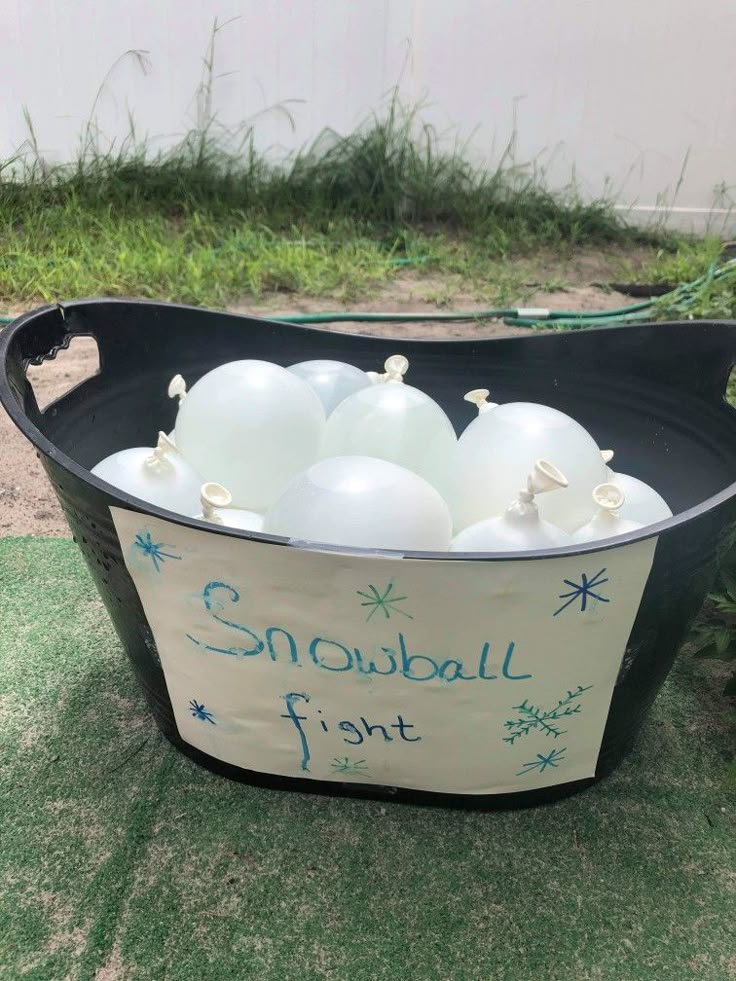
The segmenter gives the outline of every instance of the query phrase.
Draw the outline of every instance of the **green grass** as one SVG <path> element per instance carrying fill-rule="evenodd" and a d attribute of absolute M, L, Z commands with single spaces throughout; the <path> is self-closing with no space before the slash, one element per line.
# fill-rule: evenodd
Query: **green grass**
<path fill-rule="evenodd" d="M 352 300 L 405 270 L 396 260 L 407 260 L 418 277 L 441 274 L 476 287 L 490 300 L 504 300 L 524 278 L 510 269 L 509 259 L 551 249 L 564 256 L 579 247 L 667 239 L 628 229 L 607 201 L 583 202 L 573 186 L 558 193 L 547 190 L 541 172 L 514 164 L 512 146 L 492 171 L 468 163 L 467 147 L 449 146 L 420 120 L 417 110 L 406 110 L 393 98 L 382 115 L 373 115 L 352 135 L 323 134 L 313 145 L 277 167 L 255 152 L 253 130 L 243 130 L 237 148 L 214 136 L 210 120 L 167 153 L 154 153 L 133 138 L 120 149 L 100 151 L 94 131 L 88 126 L 79 159 L 71 166 L 50 168 L 38 156 L 33 135 L 26 154 L 0 167 L 0 303 L 12 304 L 96 294 L 152 297 L 208 305 L 224 305 L 247 293 L 257 297 L 277 291 Z"/>
<path fill-rule="evenodd" d="M 723 262 L 723 241 L 709 236 L 701 240 L 673 236 L 670 240 L 662 243 L 650 261 L 637 266 L 624 262 L 622 266 L 622 274 L 628 282 L 641 284 L 666 286 L 671 289 L 680 284 L 703 280 L 693 291 L 684 296 L 662 298 L 653 309 L 653 317 L 663 319 L 730 319 L 736 317 L 736 275 L 712 280 L 709 276 L 719 263 Z"/>
<path fill-rule="evenodd" d="M 680 282 L 703 274 L 718 256 L 721 244 L 713 239 L 697 242 L 659 230 L 643 231 L 628 227 L 609 199 L 584 201 L 573 182 L 564 190 L 551 191 L 539 166 L 517 162 L 514 137 L 493 166 L 471 164 L 471 148 L 440 134 L 422 122 L 421 107 L 404 107 L 395 95 L 350 135 L 324 131 L 314 143 L 279 164 L 256 150 L 256 122 L 225 131 L 212 110 L 216 40 L 223 25 L 214 25 L 196 98 L 198 124 L 174 148 L 162 153 L 136 135 L 134 120 L 122 145 L 106 145 L 95 120 L 95 106 L 116 66 L 104 79 L 81 137 L 78 159 L 68 166 L 49 166 L 39 152 L 39 141 L 27 113 L 29 140 L 12 159 L 0 164 L 0 304 L 7 307 L 89 295 L 136 296 L 222 307 L 247 296 L 258 299 L 280 293 L 351 302 L 376 292 L 409 268 L 414 279 L 429 281 L 423 298 L 448 307 L 462 290 L 495 307 L 525 301 L 532 267 L 524 258 L 551 253 L 564 260 L 580 249 L 614 246 L 648 246 L 653 258 L 639 266 L 622 261 L 619 279 L 647 283 Z M 734 307 L 733 291 L 720 284 L 702 295 L 698 316 L 724 315 Z M 531 279 L 548 289 L 565 288 L 564 268 L 548 281 L 532 272 Z M 133 51 L 125 54 L 145 67 L 145 54 Z M 287 106 L 270 110 L 288 114 Z"/>
<path fill-rule="evenodd" d="M 651 260 L 638 267 L 624 263 L 622 271 L 628 282 L 635 283 L 675 286 L 681 283 L 692 281 L 704 275 L 712 264 L 719 261 L 724 246 L 720 239 L 712 237 L 696 240 L 672 236 L 671 240 L 663 244 L 659 247 Z"/>
<path fill-rule="evenodd" d="M 392 272 L 385 249 L 354 229 L 333 234 L 295 228 L 276 232 L 236 215 L 219 217 L 196 211 L 175 219 L 164 214 L 115 213 L 114 209 L 88 209 L 71 200 L 27 216 L 20 226 L 0 233 L 4 246 L 0 258 L 0 301 L 8 303 L 92 295 L 147 297 L 220 307 L 246 293 L 259 296 L 270 291 L 297 292 L 308 295 L 356 295 L 363 289 L 381 284 Z"/>
<path fill-rule="evenodd" d="M 675 300 L 662 299 L 657 305 L 656 314 L 663 319 L 736 319 L 736 274 L 713 280 L 708 278 L 689 295 Z"/>
<path fill-rule="evenodd" d="M 192 978 L 327 981 L 438 981 L 560 981 L 699 979 L 725 981 L 736 973 L 733 942 L 733 870 L 736 857 L 736 799 L 728 784 L 727 762 L 735 724 L 727 719 L 719 665 L 682 656 L 655 704 L 630 758 L 606 781 L 576 797 L 545 808 L 497 813 L 469 813 L 270 791 L 232 783 L 200 769 L 176 752 L 157 731 L 76 546 L 65 540 L 0 539 L 0 798 L 3 812 L 0 857 L 0 979 L 38 981 L 188 981 Z"/>
<path fill-rule="evenodd" d="M 150 209 L 137 214 L 130 208 L 118 214 L 111 208 L 88 208 L 72 200 L 27 214 L 18 224 L 3 226 L 0 208 L 0 304 L 10 305 L 92 295 L 135 296 L 210 306 L 224 306 L 247 295 L 259 299 L 277 293 L 353 301 L 378 290 L 410 269 L 414 278 L 442 277 L 442 284 L 428 287 L 427 298 L 441 306 L 449 303 L 464 286 L 495 304 L 505 304 L 510 297 L 523 295 L 527 268 L 499 256 L 482 241 L 439 233 L 408 230 L 393 234 L 342 218 L 319 229 L 302 225 L 275 229 L 237 213 L 218 216 L 199 210 L 173 217 Z"/>

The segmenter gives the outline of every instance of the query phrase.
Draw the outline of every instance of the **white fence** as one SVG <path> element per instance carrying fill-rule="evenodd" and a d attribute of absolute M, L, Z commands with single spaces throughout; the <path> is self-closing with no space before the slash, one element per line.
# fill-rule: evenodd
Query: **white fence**
<path fill-rule="evenodd" d="M 141 0 L 0 0 L 0 155 L 7 156 L 28 137 L 22 109 L 27 106 L 42 153 L 55 160 L 71 158 L 92 107 L 106 138 L 121 138 L 128 131 L 128 112 L 135 118 L 138 132 L 168 143 L 192 125 L 203 60 L 215 16 L 223 27 L 218 33 L 213 104 L 223 124 L 233 125 L 279 103 L 288 108 L 294 127 L 283 112 L 265 113 L 256 120 L 259 146 L 281 152 L 305 144 L 326 126 L 349 132 L 398 84 L 405 101 L 426 101 L 425 116 L 449 139 L 471 137 L 475 155 L 496 161 L 515 127 L 517 161 L 537 160 L 554 186 L 568 183 L 573 172 L 583 193 L 593 197 L 612 190 L 620 204 L 640 215 L 665 214 L 671 223 L 732 230 L 729 185 L 736 184 L 736 88 L 732 63 L 736 37 L 736 5 L 730 0 L 484 0 Z M 119 58 L 128 49 L 146 50 L 149 68 L 145 75 L 134 58 Z"/>

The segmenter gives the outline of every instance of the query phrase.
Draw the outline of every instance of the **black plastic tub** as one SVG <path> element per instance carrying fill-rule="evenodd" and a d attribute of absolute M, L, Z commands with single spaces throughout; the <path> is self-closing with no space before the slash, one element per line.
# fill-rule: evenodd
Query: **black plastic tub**
<path fill-rule="evenodd" d="M 361 337 L 168 304 L 129 301 L 83 301 L 43 308 L 16 320 L 0 336 L 0 396 L 13 421 L 37 449 L 156 721 L 167 738 L 197 763 L 229 777 L 276 788 L 480 807 L 521 807 L 558 799 L 604 778 L 625 758 L 715 575 L 719 555 L 733 543 L 736 519 L 736 414 L 724 399 L 727 377 L 736 359 L 736 322 L 649 324 L 491 340 L 447 342 Z M 141 503 L 91 476 L 89 469 L 109 452 L 154 443 L 157 431 L 170 429 L 176 406 L 166 395 L 167 383 L 177 371 L 190 383 L 224 361 L 255 357 L 287 365 L 310 357 L 346 360 L 368 370 L 398 351 L 410 359 L 409 381 L 440 401 L 460 432 L 475 410 L 461 397 L 468 388 L 489 387 L 495 400 L 544 402 L 576 417 L 604 448 L 614 447 L 616 469 L 652 483 L 675 512 L 674 518 L 610 542 L 527 555 L 365 555 L 216 527 Z M 27 366 L 51 359 L 76 336 L 90 336 L 99 344 L 101 370 L 40 413 L 26 374 Z M 174 557 L 190 562 L 186 573 L 205 582 L 205 607 L 167 576 L 182 576 L 186 561 L 169 562 L 154 572 L 121 529 L 138 524 L 149 542 L 161 535 Z M 383 594 L 396 578 L 410 599 L 366 621 L 359 605 L 342 612 L 361 585 Z M 223 581 L 213 581 L 210 565 L 222 557 Z M 187 662 L 185 675 L 177 674 L 177 657 Z M 182 643 L 171 632 L 181 619 Z"/>

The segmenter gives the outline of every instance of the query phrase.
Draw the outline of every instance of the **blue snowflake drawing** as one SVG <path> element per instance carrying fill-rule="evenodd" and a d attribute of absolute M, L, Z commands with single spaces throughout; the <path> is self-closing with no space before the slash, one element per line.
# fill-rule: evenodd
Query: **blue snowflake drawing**
<path fill-rule="evenodd" d="M 579 612 L 585 612 L 589 597 L 604 603 L 610 603 L 609 599 L 594 591 L 609 581 L 607 578 L 601 578 L 607 572 L 604 567 L 589 580 L 585 573 L 581 574 L 581 582 L 577 583 L 567 579 L 563 580 L 564 584 L 571 587 L 571 592 L 560 594 L 558 598 L 568 600 L 553 613 L 555 617 L 579 599 L 581 603 Z"/>
<path fill-rule="evenodd" d="M 212 712 L 206 709 L 205 705 L 199 703 L 194 699 L 190 699 L 189 704 L 190 710 L 193 717 L 203 722 L 207 722 L 213 725 L 216 725 Z"/>
<path fill-rule="evenodd" d="M 368 767 L 365 760 L 352 761 L 346 757 L 341 759 L 336 758 L 331 762 L 331 767 L 335 772 L 347 775 L 364 774 L 368 774 Z"/>
<path fill-rule="evenodd" d="M 564 754 L 566 751 L 566 747 L 559 750 L 553 750 L 547 755 L 541 754 L 537 754 L 536 759 L 523 764 L 523 769 L 516 774 L 517 777 L 536 770 L 541 774 L 549 767 L 556 768 L 565 759 Z"/>
<path fill-rule="evenodd" d="M 386 619 L 390 619 L 392 613 L 400 614 L 406 618 L 413 619 L 412 615 L 395 605 L 406 601 L 408 597 L 392 595 L 394 583 L 390 582 L 381 594 L 375 585 L 368 585 L 369 592 L 356 591 L 359 596 L 363 597 L 365 601 L 360 603 L 362 607 L 372 607 L 366 619 L 367 622 L 378 610 L 382 611 Z"/>
<path fill-rule="evenodd" d="M 560 699 L 555 707 L 546 711 L 540 707 L 529 704 L 526 698 L 521 704 L 511 707 L 520 714 L 519 718 L 505 721 L 504 728 L 511 734 L 503 737 L 503 741 L 511 745 L 518 739 L 528 735 L 534 731 L 539 731 L 556 739 L 567 731 L 561 729 L 557 723 L 564 718 L 579 714 L 582 710 L 578 700 L 594 686 L 579 686 L 574 690 L 569 690 L 564 697 Z"/>
<path fill-rule="evenodd" d="M 155 571 L 160 573 L 160 565 L 167 559 L 181 560 L 181 556 L 168 552 L 162 550 L 172 547 L 164 543 L 154 543 L 150 532 L 142 532 L 135 535 L 134 547 L 138 549 L 146 556 L 151 558 Z"/>

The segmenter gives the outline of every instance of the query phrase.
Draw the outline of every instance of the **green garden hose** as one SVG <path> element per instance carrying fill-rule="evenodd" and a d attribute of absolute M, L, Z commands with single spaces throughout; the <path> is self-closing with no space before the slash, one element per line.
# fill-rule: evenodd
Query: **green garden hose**
<path fill-rule="evenodd" d="M 544 317 L 526 315 L 520 311 L 517 315 L 504 318 L 504 322 L 509 325 L 534 328 L 551 328 L 563 330 L 581 329 L 587 327 L 600 327 L 648 319 L 656 303 L 676 303 L 685 308 L 694 302 L 698 289 L 722 278 L 736 276 L 736 260 L 732 259 L 719 266 L 713 262 L 704 275 L 691 282 L 682 284 L 666 294 L 623 307 L 601 311 L 574 312 L 546 311 Z"/>
<path fill-rule="evenodd" d="M 477 321 L 489 319 L 503 319 L 506 325 L 542 329 L 576 329 L 607 326 L 619 323 L 630 323 L 649 319 L 656 302 L 677 301 L 686 305 L 689 298 L 703 285 L 726 276 L 736 276 L 736 260 L 731 260 L 719 266 L 713 264 L 703 276 L 689 283 L 682 284 L 663 296 L 650 298 L 628 305 L 600 311 L 555 311 L 544 308 L 493 308 L 475 311 L 460 311 L 436 313 L 372 313 L 350 312 L 288 315 L 270 318 L 278 321 L 302 324 L 323 324 L 345 322 L 382 322 L 387 323 Z"/>
<path fill-rule="evenodd" d="M 301 314 L 274 316 L 267 318 L 275 321 L 302 324 L 321 324 L 345 322 L 394 322 L 401 323 L 434 321 L 439 322 L 466 321 L 496 319 L 515 316 L 522 311 L 514 309 L 487 309 L 487 310 L 432 313 L 413 312 L 409 313 L 342 312 L 313 314 Z"/>
<path fill-rule="evenodd" d="M 703 276 L 689 283 L 682 284 L 663 296 L 653 297 L 628 305 L 600 311 L 555 311 L 544 308 L 493 308 L 472 311 L 389 313 L 346 311 L 328 313 L 280 315 L 267 318 L 274 321 L 308 325 L 339 323 L 390 323 L 479 321 L 491 319 L 503 319 L 506 325 L 538 329 L 553 329 L 568 330 L 631 323 L 648 319 L 656 303 L 676 302 L 685 307 L 694 300 L 698 288 L 725 277 L 736 277 L 736 258 L 717 266 L 714 262 Z M 14 318 L 0 315 L 0 324 L 10 324 Z"/>

